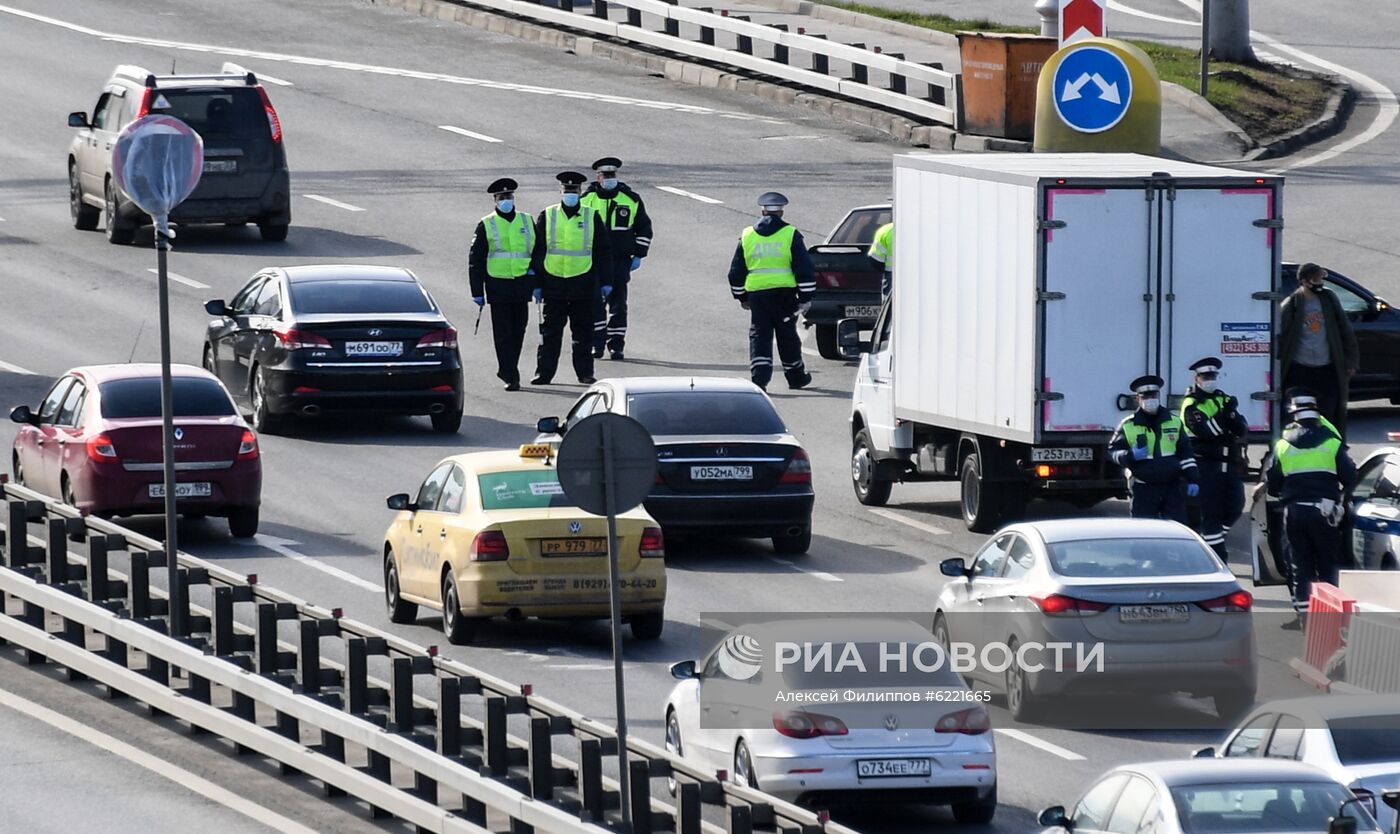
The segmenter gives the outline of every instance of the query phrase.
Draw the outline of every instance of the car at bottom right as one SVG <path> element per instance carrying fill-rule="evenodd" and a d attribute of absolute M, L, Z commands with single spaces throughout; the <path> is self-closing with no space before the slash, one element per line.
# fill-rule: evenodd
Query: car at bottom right
<path fill-rule="evenodd" d="M 1400 699 L 1393 695 L 1329 695 L 1273 701 L 1259 706 L 1234 729 L 1219 748 L 1204 748 L 1195 754 L 1239 761 L 1267 759 L 1297 760 L 1317 767 L 1355 794 L 1387 832 L 1396 824 L 1396 811 L 1378 800 L 1385 792 L 1400 789 Z"/>
<path fill-rule="evenodd" d="M 1369 834 L 1381 831 L 1374 819 L 1345 786 L 1312 765 L 1280 760 L 1252 760 L 1190 759 L 1125 765 L 1107 771 L 1089 787 L 1069 811 L 1059 804 L 1042 810 L 1038 818 L 1043 834 L 1095 834 L 1102 833 L 1159 834 L 1291 834 L 1295 832 L 1317 834 L 1344 829 L 1328 826 L 1332 818 L 1348 818 L 1356 823 L 1354 831 Z"/>

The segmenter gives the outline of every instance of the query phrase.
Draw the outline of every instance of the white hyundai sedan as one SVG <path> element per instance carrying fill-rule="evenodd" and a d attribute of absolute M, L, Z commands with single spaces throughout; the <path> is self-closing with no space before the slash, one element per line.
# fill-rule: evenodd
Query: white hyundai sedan
<path fill-rule="evenodd" d="M 947 662 L 912 663 L 914 648 L 937 646 L 927 628 L 908 621 L 862 619 L 857 629 L 840 619 L 774 623 L 734 630 L 702 660 L 674 664 L 671 674 L 679 680 L 668 699 L 665 711 L 666 749 L 706 769 L 731 771 L 735 782 L 802 804 L 824 807 L 881 800 L 949 805 L 958 822 L 983 823 L 992 820 L 997 804 L 996 754 L 988 714 L 982 705 L 991 693 L 971 691 Z M 802 647 L 829 645 L 835 648 L 825 659 L 840 658 L 847 644 L 870 663 L 862 672 L 832 671 L 818 652 L 786 664 L 775 663 L 781 635 L 801 634 Z M 895 660 L 882 664 L 881 649 L 910 647 L 903 670 Z"/>

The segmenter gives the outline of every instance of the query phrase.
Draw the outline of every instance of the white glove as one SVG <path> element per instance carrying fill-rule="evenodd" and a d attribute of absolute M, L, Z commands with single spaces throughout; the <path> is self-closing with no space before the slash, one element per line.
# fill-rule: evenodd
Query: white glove
<path fill-rule="evenodd" d="M 799 315 L 805 316 L 808 312 L 813 304 L 809 301 L 799 303 L 798 307 L 798 311 Z"/>

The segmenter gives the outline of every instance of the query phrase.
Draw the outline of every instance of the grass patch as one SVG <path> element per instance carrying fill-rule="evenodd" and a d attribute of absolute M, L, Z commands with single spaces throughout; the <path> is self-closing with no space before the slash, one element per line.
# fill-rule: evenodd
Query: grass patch
<path fill-rule="evenodd" d="M 1243 64 L 1213 61 L 1207 99 L 1255 140 L 1271 138 L 1302 127 L 1321 115 L 1331 91 L 1330 83 L 1322 78 L 1277 68 L 1267 64 Z M 942 15 L 913 12 L 839 0 L 820 0 L 823 4 L 851 11 L 953 34 L 959 31 L 1038 34 L 1039 28 L 1004 24 L 981 19 L 959 19 Z M 1162 81 L 1175 83 L 1199 93 L 1199 51 L 1150 41 L 1132 40 L 1133 44 L 1151 56 Z"/>

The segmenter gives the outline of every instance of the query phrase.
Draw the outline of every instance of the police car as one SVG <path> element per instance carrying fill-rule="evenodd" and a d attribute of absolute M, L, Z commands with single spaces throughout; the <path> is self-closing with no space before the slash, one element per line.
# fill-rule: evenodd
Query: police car
<path fill-rule="evenodd" d="M 572 505 L 562 489 L 549 445 L 528 444 L 515 451 L 495 451 L 454 455 L 439 461 L 412 497 L 405 492 L 388 497 L 387 506 L 398 513 L 386 531 L 384 549 L 384 584 L 389 617 L 396 623 L 414 622 L 420 605 L 441 611 L 444 630 L 453 644 L 471 643 L 480 624 L 491 617 L 521 618 L 598 619 L 610 617 L 607 520 Z M 662 528 L 640 507 L 617 516 L 621 614 L 637 640 L 655 640 L 663 632 L 666 585 Z"/>

